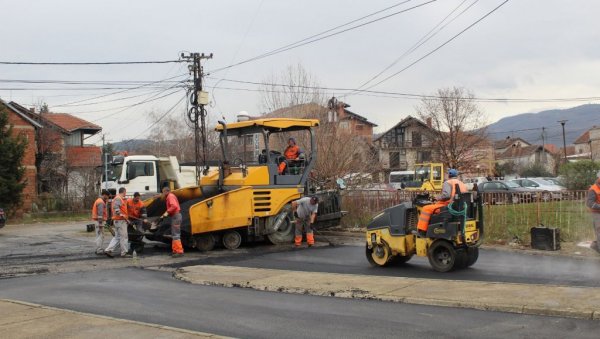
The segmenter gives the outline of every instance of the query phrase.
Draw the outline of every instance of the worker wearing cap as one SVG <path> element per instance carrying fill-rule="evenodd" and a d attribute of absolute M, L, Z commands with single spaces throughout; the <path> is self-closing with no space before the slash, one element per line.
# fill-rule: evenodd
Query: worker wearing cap
<path fill-rule="evenodd" d="M 93 205 L 92 210 L 92 219 L 96 222 L 95 227 L 95 235 L 96 233 L 95 242 L 95 253 L 99 255 L 104 254 L 103 244 L 104 238 L 104 224 L 108 218 L 108 211 L 106 206 L 109 196 L 109 192 L 106 190 L 102 190 L 101 196 L 97 198 Z"/>
<path fill-rule="evenodd" d="M 598 177 L 595 182 L 589 189 L 586 201 L 586 205 L 590 211 L 592 217 L 593 225 L 596 235 L 596 241 L 593 242 L 591 248 L 599 252 L 600 250 L 598 243 L 600 243 L 600 171 Z"/>
<path fill-rule="evenodd" d="M 130 219 L 132 224 L 138 232 L 143 232 L 143 225 L 144 221 L 147 217 L 146 207 L 140 198 L 141 196 L 139 192 L 134 192 L 133 198 L 127 199 L 127 205 L 128 215 Z"/>
<path fill-rule="evenodd" d="M 292 202 L 292 208 L 293 214 L 296 218 L 295 237 L 294 241 L 295 243 L 295 247 L 301 247 L 302 239 L 303 228 L 306 233 L 307 243 L 309 247 L 314 246 L 314 237 L 311 225 L 315 222 L 317 214 L 319 201 L 317 197 L 306 197 L 299 199 Z"/>
<path fill-rule="evenodd" d="M 181 239 L 181 228 L 182 216 L 180 212 L 180 206 L 177 197 L 171 192 L 169 187 L 163 187 L 162 192 L 162 198 L 166 200 L 166 210 L 162 217 L 165 218 L 170 215 L 171 219 L 171 224 L 172 246 L 172 257 L 181 257 L 184 253 L 182 244 Z"/>
<path fill-rule="evenodd" d="M 417 226 L 420 235 L 424 236 L 427 231 L 431 215 L 439 213 L 439 209 L 448 205 L 453 201 L 454 197 L 458 192 L 456 192 L 456 185 L 460 186 L 459 187 L 460 193 L 464 193 L 468 192 L 466 185 L 458 179 L 458 171 L 455 169 L 449 169 L 448 174 L 448 180 L 445 181 L 442 188 L 442 193 L 436 197 L 437 202 L 423 207 L 420 214 Z"/>
<path fill-rule="evenodd" d="M 287 160 L 298 160 L 300 156 L 301 152 L 300 148 L 297 146 L 296 141 L 294 138 L 289 138 L 288 142 L 288 146 L 286 148 L 284 152 L 284 160 L 280 162 L 279 166 L 278 167 L 278 174 L 283 174 L 284 171 L 287 166 Z"/>

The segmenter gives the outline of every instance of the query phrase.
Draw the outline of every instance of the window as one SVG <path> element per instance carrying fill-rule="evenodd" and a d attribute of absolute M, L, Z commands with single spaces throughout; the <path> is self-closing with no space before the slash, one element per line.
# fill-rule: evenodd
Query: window
<path fill-rule="evenodd" d="M 357 124 L 355 127 L 356 130 L 358 131 L 362 131 L 364 127 L 365 126 L 361 124 Z"/>
<path fill-rule="evenodd" d="M 154 176 L 154 169 L 153 162 L 129 162 L 128 165 L 129 166 L 128 171 L 128 179 L 130 180 L 136 177 L 141 176 Z"/>
<path fill-rule="evenodd" d="M 400 159 L 399 152 L 390 152 L 389 155 L 389 162 L 390 168 L 398 168 L 400 164 Z"/>
<path fill-rule="evenodd" d="M 415 147 L 420 147 L 422 146 L 422 142 L 421 133 L 416 131 L 413 131 L 412 134 L 412 146 Z"/>
<path fill-rule="evenodd" d="M 431 151 L 418 151 L 417 154 L 417 162 L 427 162 L 431 161 Z"/>

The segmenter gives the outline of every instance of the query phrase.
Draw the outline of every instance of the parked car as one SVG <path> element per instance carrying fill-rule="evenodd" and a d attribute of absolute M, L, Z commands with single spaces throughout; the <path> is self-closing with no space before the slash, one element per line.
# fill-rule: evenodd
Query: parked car
<path fill-rule="evenodd" d="M 533 190 L 519 186 L 519 185 L 511 181 L 486 181 L 477 185 L 479 193 L 484 193 L 483 196 L 484 202 L 491 204 L 520 203 L 521 202 L 531 202 L 537 198 L 537 192 Z"/>
<path fill-rule="evenodd" d="M 541 192 L 540 198 L 544 201 L 548 201 L 554 199 L 558 200 L 562 199 L 562 192 L 565 188 L 554 184 L 541 178 L 520 178 L 511 180 L 516 183 L 522 187 L 532 189 Z"/>

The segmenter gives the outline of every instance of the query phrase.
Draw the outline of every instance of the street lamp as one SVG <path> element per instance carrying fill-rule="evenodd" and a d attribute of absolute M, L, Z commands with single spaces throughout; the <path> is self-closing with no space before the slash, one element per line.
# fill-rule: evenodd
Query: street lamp
<path fill-rule="evenodd" d="M 567 153 L 566 146 L 565 129 L 565 123 L 569 120 L 559 120 L 561 121 L 557 121 L 562 125 L 563 143 L 564 154 L 564 158 L 565 164 L 567 161 Z"/>

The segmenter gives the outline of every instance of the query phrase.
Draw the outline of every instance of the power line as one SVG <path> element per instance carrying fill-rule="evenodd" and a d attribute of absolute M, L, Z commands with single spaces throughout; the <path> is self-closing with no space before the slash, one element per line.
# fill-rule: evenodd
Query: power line
<path fill-rule="evenodd" d="M 129 65 L 152 64 L 157 64 L 180 63 L 184 61 L 180 60 L 162 60 L 160 61 L 122 61 L 100 62 L 30 62 L 8 61 L 0 61 L 0 65 L 42 65 L 65 66 L 74 66 L 97 65 Z"/>
<path fill-rule="evenodd" d="M 282 87 L 290 87 L 299 89 L 331 91 L 357 91 L 361 93 L 388 95 L 393 98 L 414 99 L 446 99 L 442 96 L 397 92 L 384 91 L 366 90 L 358 90 L 354 88 L 332 87 L 314 86 L 296 85 L 262 82 L 220 78 L 208 77 L 207 78 L 220 81 L 237 83 L 261 86 Z M 473 97 L 468 97 L 454 98 L 460 100 L 469 100 L 479 102 L 499 102 L 506 103 L 510 102 L 521 103 L 565 102 L 590 101 L 600 100 L 600 95 L 593 97 L 582 97 L 560 98 L 495 98 Z M 223 89 L 253 91 L 267 91 L 261 89 L 251 90 L 253 89 L 231 88 L 220 87 Z M 284 91 L 277 91 L 273 90 L 270 92 L 279 92 L 284 93 Z"/>
<path fill-rule="evenodd" d="M 162 115 L 153 123 L 139 134 L 125 142 L 125 143 L 129 143 L 134 140 L 138 138 L 143 134 L 148 131 L 157 124 L 174 110 L 176 106 L 177 106 L 187 97 L 187 93 L 174 105 Z"/>
<path fill-rule="evenodd" d="M 70 102 L 63 104 L 55 105 L 52 107 L 57 107 L 68 106 L 81 103 L 84 102 L 101 98 L 109 96 L 123 93 L 128 91 L 146 87 L 152 85 L 166 81 L 167 81 L 180 77 L 188 75 L 186 74 L 180 74 L 175 76 L 164 79 L 159 80 L 146 84 L 116 92 L 102 95 L 86 99 Z"/>
<path fill-rule="evenodd" d="M 503 2 L 476 21 L 468 26 L 464 29 L 440 45 L 421 57 L 400 70 L 387 77 L 373 85 L 366 88 L 370 89 L 377 86 L 401 73 L 410 68 L 421 61 L 434 53 L 443 47 L 448 44 L 471 28 L 473 27 L 493 13 L 508 2 L 509 0 L 502 1 Z"/>
<path fill-rule="evenodd" d="M 309 37 L 262 54 L 236 63 L 209 71 L 208 74 L 214 73 L 260 59 L 277 54 L 325 39 L 334 36 L 374 23 L 409 11 L 437 1 L 438 0 L 430 0 L 428 1 L 403 10 L 399 11 L 362 23 L 333 33 L 322 36 L 323 34 L 348 25 L 348 24 L 356 22 L 388 9 L 384 9 L 379 11 L 336 27 L 327 30 Z M 399 4 L 403 4 L 412 0 L 406 0 Z"/>
<path fill-rule="evenodd" d="M 461 12 L 447 23 L 441 27 L 436 31 L 437 28 L 441 25 L 455 12 L 468 0 L 464 0 L 457 6 L 437 24 L 428 32 L 407 50 L 390 64 L 381 71 L 374 76 L 369 79 L 359 86 L 358 89 L 362 88 L 380 76 L 388 70 L 394 66 L 401 60 L 405 57 L 413 52 L 432 38 L 438 33 L 476 4 L 480 0 L 475 0 L 467 7 Z M 348 96 L 354 94 L 352 93 L 345 95 Z"/>

